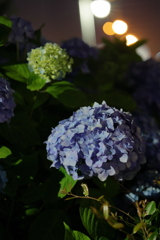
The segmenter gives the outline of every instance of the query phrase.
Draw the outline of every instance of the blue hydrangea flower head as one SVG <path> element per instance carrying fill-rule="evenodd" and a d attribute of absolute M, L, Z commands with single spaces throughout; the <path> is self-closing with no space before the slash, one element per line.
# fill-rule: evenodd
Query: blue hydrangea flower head
<path fill-rule="evenodd" d="M 83 58 L 85 59 L 89 57 L 97 58 L 98 56 L 98 49 L 93 47 L 91 47 L 85 43 L 85 42 L 78 38 L 72 38 L 68 40 L 63 42 L 61 46 L 62 48 L 66 49 L 67 53 L 71 56 L 74 57 Z"/>
<path fill-rule="evenodd" d="M 46 142 L 47 158 L 53 162 L 51 166 L 57 168 L 64 167 L 68 173 L 76 180 L 80 180 L 84 178 L 89 178 L 96 175 L 101 181 L 105 181 L 108 176 L 114 176 L 117 180 L 132 179 L 140 169 L 141 164 L 145 163 L 144 150 L 144 145 L 141 137 L 140 130 L 135 124 L 130 114 L 109 106 L 103 101 L 101 105 L 95 102 L 92 107 L 83 107 L 78 110 L 68 119 L 59 122 L 59 125 L 53 129 Z"/>
<path fill-rule="evenodd" d="M 5 170 L 1 167 L 3 166 L 0 166 L 0 192 L 3 192 L 3 190 L 5 187 L 6 186 L 6 182 L 8 182 L 8 180 L 6 175 L 6 171 L 3 171 Z"/>
<path fill-rule="evenodd" d="M 12 22 L 12 30 L 9 36 L 8 41 L 8 42 L 13 43 L 24 43 L 28 42 L 28 39 L 33 39 L 34 37 L 34 31 L 31 23 L 21 18 L 15 16 L 11 16 L 10 19 Z"/>
<path fill-rule="evenodd" d="M 14 91 L 11 89 L 10 84 L 9 82 L 2 78 L 0 78 L 0 123 L 7 122 L 14 116 L 14 114 L 13 112 L 16 105 L 14 101 L 13 95 L 12 95 Z"/>
<path fill-rule="evenodd" d="M 82 40 L 78 38 L 75 37 L 63 42 L 61 46 L 62 48 L 66 49 L 67 53 L 72 57 L 74 57 L 84 59 L 84 60 L 80 66 L 78 68 L 83 72 L 81 73 L 87 74 L 85 73 L 90 73 L 90 70 L 88 64 L 88 59 L 91 58 L 98 59 L 99 50 L 97 48 L 93 47 L 91 47 Z"/>
<path fill-rule="evenodd" d="M 65 50 L 60 47 L 55 43 L 46 43 L 45 45 L 35 49 L 32 49 L 28 54 L 28 58 L 27 58 L 30 71 L 41 76 L 42 78 L 46 79 L 46 82 L 50 82 L 52 80 L 60 80 L 65 77 L 66 73 L 71 72 L 72 70 L 71 66 L 73 62 L 73 59 L 69 57 Z"/>

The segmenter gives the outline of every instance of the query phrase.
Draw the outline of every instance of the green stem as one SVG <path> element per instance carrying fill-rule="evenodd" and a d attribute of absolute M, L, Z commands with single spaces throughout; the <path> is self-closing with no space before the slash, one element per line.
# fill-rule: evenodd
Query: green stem
<path fill-rule="evenodd" d="M 129 217 L 133 220 L 136 221 L 134 218 L 127 213 L 120 209 L 114 206 L 110 205 L 108 206 L 112 208 L 113 208 L 123 213 Z"/>
<path fill-rule="evenodd" d="M 30 120 L 31 119 L 34 111 L 34 105 L 36 100 L 39 93 L 39 91 L 37 91 L 33 100 L 33 102 L 29 116 Z"/>
<path fill-rule="evenodd" d="M 144 226 L 142 226 L 142 231 L 144 236 L 144 240 L 147 240 L 147 238 Z M 145 222 L 143 221 L 141 216 L 139 216 L 140 222 L 143 223 Z"/>
<path fill-rule="evenodd" d="M 77 198 L 80 198 L 87 199 L 85 198 L 94 200 L 99 201 L 97 199 L 92 197 L 86 196 L 78 196 L 74 194 L 70 193 L 66 194 L 69 195 L 73 196 Z M 117 210 L 123 213 L 129 217 L 133 220 L 136 221 L 134 218 L 127 213 L 120 209 L 114 206 L 110 205 L 108 206 L 114 208 Z"/>

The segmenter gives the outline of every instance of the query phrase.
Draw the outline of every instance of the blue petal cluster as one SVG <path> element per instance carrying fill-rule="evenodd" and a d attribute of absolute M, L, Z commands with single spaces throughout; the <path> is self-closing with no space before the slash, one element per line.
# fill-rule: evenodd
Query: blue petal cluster
<path fill-rule="evenodd" d="M 79 67 L 82 72 L 85 73 L 90 73 L 90 70 L 88 64 L 88 59 L 91 58 L 97 59 L 98 58 L 98 54 L 99 52 L 97 48 L 91 47 L 85 43 L 85 42 L 78 38 L 73 38 L 63 42 L 61 46 L 62 48 L 66 49 L 67 52 L 70 56 L 78 58 L 84 59 L 84 60 Z"/>
<path fill-rule="evenodd" d="M 148 170 L 143 172 L 143 171 L 138 173 L 136 177 L 134 179 L 134 184 L 129 193 L 125 195 L 127 196 L 126 197 L 133 201 L 139 201 L 142 197 L 144 198 L 157 200 L 158 199 L 160 195 L 160 191 L 159 184 L 157 184 L 159 180 L 159 175 L 158 171 Z"/>
<path fill-rule="evenodd" d="M 73 57 L 84 58 L 84 59 L 90 57 L 97 58 L 98 56 L 98 49 L 93 47 L 91 47 L 85 43 L 85 42 L 78 38 L 73 38 L 63 42 L 61 46 L 63 48 L 65 48 L 68 54 Z"/>
<path fill-rule="evenodd" d="M 132 179 L 140 169 L 140 164 L 145 163 L 144 150 L 144 145 L 140 134 L 140 130 L 134 123 L 130 114 L 108 106 L 103 100 L 102 104 L 94 103 L 93 107 L 83 107 L 78 110 L 68 119 L 61 121 L 57 127 L 52 130 L 51 134 L 46 142 L 47 154 L 47 158 L 53 162 L 51 166 L 57 168 L 64 167 L 68 173 L 76 180 L 80 180 L 84 178 L 89 178 L 96 175 L 101 181 L 105 181 L 108 176 L 115 176 L 115 178 L 119 180 L 128 179 Z"/>
<path fill-rule="evenodd" d="M 4 189 L 6 185 L 6 182 L 8 182 L 8 180 L 6 176 L 6 171 L 3 171 L 5 170 L 1 167 L 3 166 L 0 166 L 0 192 L 3 192 L 2 188 L 3 189 Z"/>
<path fill-rule="evenodd" d="M 21 18 L 15 16 L 11 16 L 10 19 L 12 22 L 12 30 L 9 36 L 8 41 L 8 42 L 13 43 L 24 43 L 28 42 L 28 39 L 33 39 L 34 37 L 34 31 L 31 23 Z"/>
<path fill-rule="evenodd" d="M 0 123 L 7 122 L 11 119 L 14 115 L 13 111 L 16 105 L 14 101 L 14 99 L 12 95 L 14 91 L 11 89 L 10 84 L 10 83 L 5 80 L 6 79 L 0 78 Z"/>

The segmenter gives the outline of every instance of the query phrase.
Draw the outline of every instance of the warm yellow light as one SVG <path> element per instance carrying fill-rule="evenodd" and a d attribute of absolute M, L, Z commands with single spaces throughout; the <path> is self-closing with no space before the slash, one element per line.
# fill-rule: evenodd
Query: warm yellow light
<path fill-rule="evenodd" d="M 133 35 L 127 35 L 126 38 L 126 45 L 128 46 L 133 44 L 139 40 Z"/>
<path fill-rule="evenodd" d="M 111 22 L 106 22 L 103 26 L 103 30 L 105 34 L 110 35 L 114 35 L 115 33 L 112 28 L 112 24 L 114 23 Z"/>
<path fill-rule="evenodd" d="M 120 20 L 117 20 L 113 22 L 112 27 L 113 31 L 117 34 L 123 34 L 127 31 L 128 27 L 126 23 L 125 22 Z"/>
<path fill-rule="evenodd" d="M 91 6 L 92 13 L 97 17 L 99 18 L 103 18 L 107 16 L 110 13 L 111 5 L 108 1 L 102 0 L 94 0 L 96 1 L 92 1 L 90 6 Z"/>

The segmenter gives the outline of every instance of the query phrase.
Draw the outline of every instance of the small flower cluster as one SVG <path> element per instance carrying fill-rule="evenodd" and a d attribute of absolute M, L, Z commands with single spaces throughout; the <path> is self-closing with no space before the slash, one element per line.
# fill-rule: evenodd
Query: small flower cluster
<path fill-rule="evenodd" d="M 31 23 L 21 18 L 13 16 L 11 16 L 10 19 L 12 22 L 12 30 L 9 36 L 8 41 L 8 42 L 13 43 L 24 43 L 28 42 L 28 39 L 33 39 L 34 37 L 34 31 Z"/>
<path fill-rule="evenodd" d="M 154 200 L 159 199 L 160 195 L 159 180 L 159 175 L 158 171 L 148 170 L 146 171 L 140 171 L 134 179 L 134 183 L 130 190 L 131 191 L 127 194 L 126 195 L 127 198 L 131 199 L 131 201 L 137 201 L 141 199 L 141 197 L 149 199 L 149 198 L 156 199 Z"/>
<path fill-rule="evenodd" d="M 68 173 L 76 180 L 80 180 L 84 178 L 89 178 L 96 175 L 101 181 L 105 181 L 108 176 L 115 176 L 116 179 L 120 180 L 127 179 L 129 180 L 133 178 L 140 169 L 140 164 L 145 163 L 144 150 L 144 145 L 140 134 L 140 130 L 134 123 L 130 114 L 108 106 L 103 100 L 102 104 L 94 103 L 93 107 L 83 107 L 78 110 L 68 119 L 61 121 L 57 127 L 52 130 L 51 134 L 46 142 L 47 154 L 48 152 L 47 159 L 53 161 L 51 167 L 57 168 L 64 167 Z"/>
<path fill-rule="evenodd" d="M 0 192 L 3 192 L 2 188 L 3 189 L 4 189 L 6 185 L 6 182 L 8 182 L 8 180 L 6 176 L 6 171 L 4 171 L 4 170 L 0 165 Z"/>
<path fill-rule="evenodd" d="M 72 58 L 69 58 L 69 57 L 65 50 L 60 47 L 55 43 L 46 43 L 45 45 L 35 49 L 32 49 L 28 54 L 28 58 L 27 58 L 30 71 L 41 76 L 42 78 L 46 79 L 46 82 L 50 82 L 52 80 L 60 80 L 65 77 L 66 73 L 71 71 L 72 70 L 71 66 L 73 62 Z"/>
<path fill-rule="evenodd" d="M 0 123 L 7 122 L 11 119 L 14 115 L 13 111 L 16 105 L 14 101 L 14 99 L 12 95 L 14 91 L 11 89 L 10 84 L 10 83 L 5 80 L 6 79 L 0 78 Z"/>

